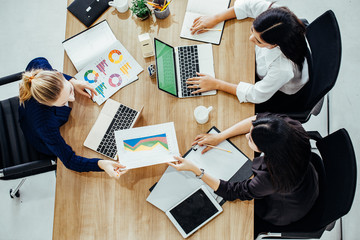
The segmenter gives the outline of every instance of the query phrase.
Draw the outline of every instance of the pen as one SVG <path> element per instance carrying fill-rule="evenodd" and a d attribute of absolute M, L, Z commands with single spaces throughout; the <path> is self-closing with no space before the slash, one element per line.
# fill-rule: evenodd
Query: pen
<path fill-rule="evenodd" d="M 231 153 L 233 153 L 231 151 L 221 148 L 211 145 L 207 144 L 204 144 L 208 147 L 209 147 L 217 149 Z"/>

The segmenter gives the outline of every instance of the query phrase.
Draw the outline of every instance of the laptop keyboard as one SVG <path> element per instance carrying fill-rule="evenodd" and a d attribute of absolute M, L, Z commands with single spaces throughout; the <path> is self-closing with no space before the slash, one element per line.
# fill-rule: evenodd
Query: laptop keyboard
<path fill-rule="evenodd" d="M 187 79 L 189 78 L 196 77 L 196 72 L 199 72 L 198 50 L 196 45 L 194 46 L 186 46 L 180 47 L 178 48 L 179 62 L 180 70 L 181 82 L 182 86 L 181 87 L 182 93 L 184 97 L 189 96 L 200 96 L 201 94 L 202 93 L 192 94 L 190 93 L 197 90 L 200 88 L 187 88 L 188 84 L 186 84 Z"/>
<path fill-rule="evenodd" d="M 138 112 L 126 106 L 122 105 L 121 104 L 115 115 L 102 140 L 99 145 L 97 149 L 97 152 L 101 153 L 111 158 L 115 158 L 117 151 L 114 131 L 125 129 L 129 129 L 131 126 Z"/>

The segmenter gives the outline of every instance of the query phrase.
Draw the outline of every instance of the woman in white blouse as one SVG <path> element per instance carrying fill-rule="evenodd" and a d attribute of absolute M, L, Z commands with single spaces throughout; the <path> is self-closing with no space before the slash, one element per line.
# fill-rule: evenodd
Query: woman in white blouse
<path fill-rule="evenodd" d="M 195 19 L 191 28 L 192 34 L 198 34 L 206 31 L 205 28 L 210 28 L 214 26 L 219 22 L 234 18 L 243 19 L 248 17 L 255 18 L 252 26 L 250 30 L 251 34 L 249 40 L 255 44 L 256 60 L 256 71 L 257 79 L 255 84 L 251 84 L 240 81 L 238 85 L 229 83 L 223 80 L 217 79 L 205 74 L 198 73 L 198 77 L 188 79 L 189 88 L 201 88 L 193 93 L 196 93 L 215 89 L 224 91 L 237 96 L 240 102 L 251 102 L 257 104 L 257 112 L 268 111 L 276 111 L 287 110 L 297 101 L 296 94 L 309 80 L 308 73 L 308 65 L 305 57 L 307 53 L 307 43 L 305 37 L 305 26 L 287 7 L 276 7 L 270 2 L 262 0 L 237 0 L 233 6 L 225 11 L 213 16 L 203 16 Z"/>

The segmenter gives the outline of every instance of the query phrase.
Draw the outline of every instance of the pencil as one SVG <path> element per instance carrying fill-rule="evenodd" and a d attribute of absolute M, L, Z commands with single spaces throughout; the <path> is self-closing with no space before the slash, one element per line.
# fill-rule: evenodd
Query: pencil
<path fill-rule="evenodd" d="M 222 29 L 213 29 L 209 28 L 205 28 L 201 30 L 214 31 L 222 31 Z"/>
<path fill-rule="evenodd" d="M 231 151 L 221 148 L 211 145 L 207 144 L 205 144 L 206 146 L 217 149 L 231 153 L 233 153 Z"/>
<path fill-rule="evenodd" d="M 148 2 L 148 3 L 148 4 L 155 8 L 162 10 L 161 9 L 163 8 L 158 5 L 150 2 Z"/>
<path fill-rule="evenodd" d="M 165 8 L 166 10 L 166 7 L 173 1 L 171 0 L 170 1 L 169 0 L 165 6 L 164 4 L 164 6 L 161 10 L 162 12 Z"/>

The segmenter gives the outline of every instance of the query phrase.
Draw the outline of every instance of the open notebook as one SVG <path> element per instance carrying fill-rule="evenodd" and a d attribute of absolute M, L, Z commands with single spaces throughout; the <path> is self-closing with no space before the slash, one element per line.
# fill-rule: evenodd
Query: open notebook
<path fill-rule="evenodd" d="M 138 79 L 137 75 L 144 70 L 143 69 L 127 50 L 116 38 L 109 25 L 106 20 L 105 20 L 67 39 L 62 43 L 65 50 L 78 72 L 74 77 L 79 80 L 84 80 L 90 83 L 94 88 L 98 95 L 92 99 L 100 105 L 104 102 L 121 88 Z"/>
<path fill-rule="evenodd" d="M 193 24 L 194 19 L 201 16 L 211 16 L 226 10 L 229 6 L 231 0 L 189 0 L 188 2 L 180 36 L 180 37 L 203 42 L 212 43 L 217 45 L 220 44 L 221 39 L 224 26 L 224 22 L 222 22 L 213 27 L 212 29 L 217 29 L 220 31 L 209 31 L 201 34 L 197 34 L 191 35 L 190 29 Z"/>

